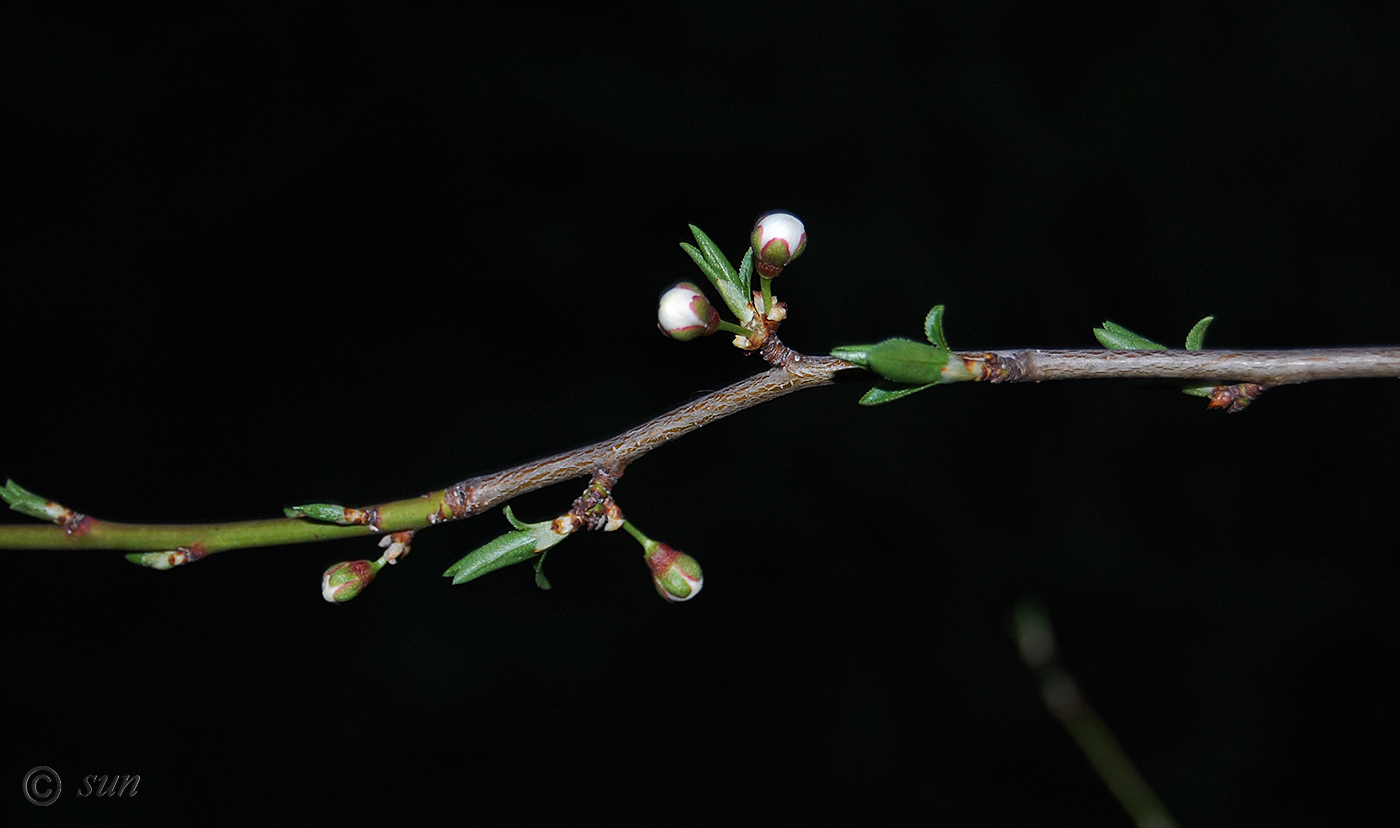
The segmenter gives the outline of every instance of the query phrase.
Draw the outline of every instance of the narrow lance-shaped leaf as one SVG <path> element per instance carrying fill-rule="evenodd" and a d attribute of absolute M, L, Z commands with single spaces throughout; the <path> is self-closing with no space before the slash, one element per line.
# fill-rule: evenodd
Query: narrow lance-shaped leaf
<path fill-rule="evenodd" d="M 894 387 L 875 386 L 868 390 L 859 401 L 859 405 L 871 406 L 891 402 L 914 393 L 925 390 L 939 383 L 929 383 L 922 385 L 909 385 Z"/>
<path fill-rule="evenodd" d="M 1168 347 L 1106 320 L 1102 328 L 1097 328 L 1093 331 L 1096 338 L 1105 348 L 1112 349 L 1166 350 Z M 1213 320 L 1214 316 L 1207 316 L 1196 323 L 1188 333 L 1185 344 L 1186 350 L 1199 350 L 1203 347 L 1205 332 Z M 1210 397 L 1214 385 L 1208 383 L 1201 385 L 1184 385 L 1180 390 L 1185 394 L 1202 397 Z"/>
<path fill-rule="evenodd" d="M 284 508 L 283 512 L 288 517 L 304 517 L 312 520 L 343 525 L 351 525 L 346 516 L 346 510 L 344 506 L 338 504 L 324 503 L 310 503 L 297 506 Z"/>
<path fill-rule="evenodd" d="M 751 306 L 750 275 L 752 268 L 751 258 L 747 267 L 737 273 L 728 260 L 704 232 L 694 225 L 690 225 L 699 247 L 681 243 L 682 247 L 697 264 L 719 293 L 722 299 L 743 325 L 750 324 L 754 316 Z"/>
<path fill-rule="evenodd" d="M 1203 348 L 1206 330 L 1213 321 L 1214 316 L 1207 316 L 1196 323 L 1188 333 L 1185 344 L 1186 350 L 1199 350 Z M 1215 386 L 1211 383 L 1183 386 L 1181 390 L 1186 394 L 1209 399 Z"/>
<path fill-rule="evenodd" d="M 498 537 L 468 554 L 443 573 L 444 577 L 452 577 L 454 585 L 464 583 L 506 566 L 522 562 L 535 555 L 535 534 L 527 530 L 516 530 Z"/>
<path fill-rule="evenodd" d="M 1154 350 L 1167 350 L 1167 346 L 1137 334 L 1112 322 L 1105 321 L 1102 328 L 1095 328 L 1093 332 L 1095 337 L 1106 349 Z"/>
<path fill-rule="evenodd" d="M 753 258 L 754 254 L 751 247 L 746 250 L 741 262 L 737 277 L 736 285 L 746 293 L 751 293 L 751 289 L 753 268 Z"/>
<path fill-rule="evenodd" d="M 1214 316 L 1207 316 L 1200 320 L 1192 327 L 1187 336 L 1184 347 L 1188 350 L 1200 350 L 1203 348 L 1205 332 L 1214 319 Z"/>
<path fill-rule="evenodd" d="M 532 524 L 521 521 L 517 519 L 510 505 L 506 505 L 503 509 L 503 514 L 514 529 L 528 531 L 537 529 L 540 524 Z"/>
<path fill-rule="evenodd" d="M 862 345 L 860 346 L 840 346 L 832 349 L 830 353 L 831 356 L 859 367 L 868 367 L 868 357 L 870 345 Z"/>
<path fill-rule="evenodd" d="M 444 576 L 453 577 L 453 584 L 463 583 L 500 568 L 527 560 L 546 551 L 564 540 L 569 534 L 554 531 L 552 521 L 529 523 L 518 520 L 509 505 L 503 511 L 506 518 L 515 530 L 498 537 L 470 553 L 444 572 Z M 536 568 L 536 582 L 544 589 L 550 588 L 537 563 Z"/>
<path fill-rule="evenodd" d="M 926 338 L 935 346 L 948 351 L 952 350 L 947 341 L 943 328 L 943 318 L 945 309 L 944 305 L 935 305 L 925 318 L 925 330 Z"/>
<path fill-rule="evenodd" d="M 710 263 L 706 260 L 701 251 L 689 243 L 681 242 L 680 246 L 691 258 L 714 286 L 722 292 L 721 283 L 725 281 Z"/>
<path fill-rule="evenodd" d="M 537 559 L 534 566 L 535 576 L 535 581 L 538 588 L 542 590 L 547 590 L 551 589 L 551 585 L 543 572 L 542 567 L 544 560 L 547 555 L 547 551 L 541 553 Z"/>
<path fill-rule="evenodd" d="M 748 325 L 754 317 L 750 306 L 751 299 L 747 291 L 742 291 L 732 282 L 723 277 L 704 257 L 700 250 L 687 243 L 680 243 L 681 248 L 689 255 L 716 290 L 726 305 L 741 323 Z"/>
<path fill-rule="evenodd" d="M 728 281 L 737 283 L 738 276 L 731 264 L 709 237 L 695 225 L 689 225 L 698 245 L 706 260 L 712 267 Z"/>

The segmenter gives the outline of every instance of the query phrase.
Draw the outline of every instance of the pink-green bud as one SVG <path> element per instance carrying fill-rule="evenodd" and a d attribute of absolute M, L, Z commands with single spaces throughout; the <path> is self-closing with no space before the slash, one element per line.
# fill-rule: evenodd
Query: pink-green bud
<path fill-rule="evenodd" d="M 776 277 L 784 267 L 799 256 L 805 248 L 807 239 L 803 223 L 795 216 L 786 212 L 772 212 L 762 215 L 756 222 L 750 239 L 754 254 L 754 264 L 760 275 L 770 279 Z"/>
<path fill-rule="evenodd" d="M 368 584 L 372 582 L 383 565 L 383 559 L 376 561 L 360 560 L 337 563 L 328 568 L 323 575 L 322 586 L 322 593 L 325 600 L 334 603 L 342 603 L 356 597 Z"/>
<path fill-rule="evenodd" d="M 685 601 L 694 597 L 703 587 L 703 575 L 698 562 L 688 554 L 676 550 L 664 543 L 653 542 L 647 547 L 646 562 L 652 573 L 653 581 L 658 592 L 666 601 L 675 602 Z"/>
<path fill-rule="evenodd" d="M 680 282 L 665 292 L 661 298 L 658 310 L 658 327 L 667 336 L 680 341 L 687 341 L 714 333 L 719 327 L 720 318 L 718 313 L 695 284 L 688 282 Z"/>

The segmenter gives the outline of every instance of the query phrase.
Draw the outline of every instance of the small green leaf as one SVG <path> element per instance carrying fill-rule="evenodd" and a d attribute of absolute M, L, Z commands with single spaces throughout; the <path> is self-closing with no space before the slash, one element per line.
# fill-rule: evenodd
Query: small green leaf
<path fill-rule="evenodd" d="M 871 406 L 890 402 L 920 391 L 927 389 L 939 383 L 930 383 L 925 385 L 892 387 L 882 386 L 872 387 L 859 401 L 859 405 Z"/>
<path fill-rule="evenodd" d="M 504 515 L 510 524 L 517 530 L 532 530 L 536 528 L 536 525 L 529 524 L 518 520 L 513 513 L 511 506 L 507 505 L 503 507 Z"/>
<path fill-rule="evenodd" d="M 1112 349 L 1168 350 L 1166 346 L 1141 336 L 1118 325 L 1106 321 L 1103 328 L 1094 328 L 1094 335 L 1104 347 Z M 1213 320 L 1214 316 L 1207 316 L 1195 324 L 1188 334 L 1185 345 L 1187 350 L 1200 350 L 1203 345 L 1205 332 Z M 1186 394 L 1201 397 L 1210 397 L 1214 384 L 1180 386 L 1180 390 Z"/>
<path fill-rule="evenodd" d="M 1156 342 L 1140 335 L 1109 321 L 1105 321 L 1102 328 L 1095 328 L 1093 332 L 1095 337 L 1106 349 L 1160 350 L 1167 350 L 1167 346 Z"/>
<path fill-rule="evenodd" d="M 738 285 L 738 275 L 734 275 L 732 281 L 727 275 L 708 261 L 702 251 L 683 241 L 680 245 L 702 271 L 726 305 L 742 323 L 747 325 L 753 318 L 753 312 L 750 308 L 751 297 L 746 287 L 742 288 Z M 731 268 L 727 273 L 734 273 Z M 726 261 L 723 266 L 729 267 Z"/>
<path fill-rule="evenodd" d="M 444 577 L 452 577 L 454 585 L 464 583 L 506 566 L 522 562 L 535 555 L 536 540 L 535 533 L 525 530 L 516 530 L 500 536 L 469 553 L 443 573 Z"/>
<path fill-rule="evenodd" d="M 686 253 L 687 253 L 706 276 L 708 280 L 718 288 L 719 284 L 722 280 L 720 275 L 703 256 L 702 252 L 692 245 L 683 242 L 679 244 Z"/>
<path fill-rule="evenodd" d="M 0 489 L 0 498 L 13 510 L 27 516 L 51 521 L 55 516 L 46 499 L 24 488 L 11 479 L 7 479 L 5 486 Z"/>
<path fill-rule="evenodd" d="M 830 352 L 830 356 L 860 367 L 868 367 L 868 354 L 873 345 L 863 345 L 861 346 L 841 346 L 834 349 Z"/>
<path fill-rule="evenodd" d="M 738 276 L 732 265 L 707 235 L 693 224 L 689 226 L 707 262 L 728 281 L 732 282 L 737 284 Z"/>
<path fill-rule="evenodd" d="M 144 567 L 160 570 L 167 570 L 171 568 L 171 553 L 165 552 L 146 552 L 142 553 L 128 553 L 123 556 L 126 560 Z"/>
<path fill-rule="evenodd" d="M 1196 323 L 1187 335 L 1185 346 L 1186 350 L 1202 350 L 1206 331 L 1214 319 L 1214 316 L 1207 316 Z M 1181 387 L 1182 393 L 1203 398 L 1210 398 L 1215 385 L 1209 383 L 1202 385 L 1189 385 Z"/>
<path fill-rule="evenodd" d="M 751 301 L 751 284 L 748 274 L 741 275 L 706 234 L 694 225 L 689 225 L 704 258 L 717 277 L 714 283 L 722 298 L 743 324 L 747 325 L 752 321 L 753 315 L 748 309 Z M 751 273 L 752 265 L 750 261 L 749 272 Z"/>
<path fill-rule="evenodd" d="M 548 551 L 540 554 L 534 566 L 535 572 L 535 579 L 537 587 L 542 590 L 547 590 L 551 589 L 551 584 L 545 576 L 542 570 L 542 566 Z"/>
<path fill-rule="evenodd" d="M 1214 316 L 1207 316 L 1196 323 L 1189 332 L 1186 339 L 1185 346 L 1186 350 L 1201 350 L 1203 346 L 1205 334 L 1207 329 L 1214 319 Z"/>
<path fill-rule="evenodd" d="M 933 345 L 948 351 L 952 350 L 948 344 L 944 334 L 942 321 L 945 309 L 943 305 L 937 305 L 932 308 L 926 317 L 924 325 L 926 337 Z"/>
<path fill-rule="evenodd" d="M 189 549 L 172 550 L 136 553 L 129 553 L 124 556 L 127 561 L 149 568 L 157 570 L 167 570 L 200 559 L 192 556 Z"/>
<path fill-rule="evenodd" d="M 284 514 L 289 517 L 305 517 L 312 520 L 343 525 L 350 525 L 346 519 L 344 506 L 330 503 L 314 503 L 296 506 L 284 509 Z"/>
<path fill-rule="evenodd" d="M 751 293 L 751 280 L 753 269 L 753 251 L 751 247 L 746 250 L 739 269 L 736 282 L 737 286 L 743 290 L 746 294 Z"/>
<path fill-rule="evenodd" d="M 948 350 L 904 339 L 895 338 L 883 341 L 869 348 L 866 355 L 867 367 L 881 376 L 894 382 L 912 384 L 936 383 L 943 380 L 943 369 L 948 363 L 950 354 Z"/>

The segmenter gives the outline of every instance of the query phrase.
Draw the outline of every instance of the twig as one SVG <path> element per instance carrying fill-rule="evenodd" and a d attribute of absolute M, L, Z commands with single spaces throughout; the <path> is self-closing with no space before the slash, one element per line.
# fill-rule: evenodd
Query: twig
<path fill-rule="evenodd" d="M 1168 380 L 1198 380 L 1224 383 L 1247 382 L 1271 386 L 1330 379 L 1400 377 L 1400 347 L 1378 347 L 1370 348 L 1331 348 L 1288 350 L 1052 350 L 1028 349 L 959 354 L 968 370 L 982 380 L 993 382 L 1036 382 L 1052 380 L 1122 378 Z"/>
<path fill-rule="evenodd" d="M 610 439 L 494 473 L 474 477 L 415 498 L 382 503 L 344 512 L 356 515 L 356 525 L 340 525 L 301 518 L 285 518 L 216 524 L 128 524 L 100 520 L 50 503 L 57 525 L 0 525 L 0 548 L 31 549 L 101 549 L 168 552 L 175 557 L 170 564 L 183 563 L 225 550 L 324 541 L 375 533 L 411 530 L 480 513 L 520 495 L 559 482 L 603 472 L 616 477 L 647 452 L 717 420 L 796 391 L 831 384 L 836 374 L 852 366 L 830 357 L 804 355 L 791 351 L 774 338 L 765 346 L 764 355 L 775 367 L 706 395 Z"/>
<path fill-rule="evenodd" d="M 57 525 L 0 525 L 0 548 L 35 549 L 105 549 L 170 552 L 173 565 L 231 549 L 315 542 L 382 532 L 399 532 L 474 515 L 529 491 L 601 471 L 615 477 L 648 451 L 724 417 L 796 391 L 832 384 L 839 372 L 853 368 L 836 358 L 798 354 L 770 335 L 760 351 L 773 368 L 702 397 L 611 439 L 497 472 L 475 477 L 415 498 L 387 502 L 344 512 L 353 525 L 340 525 L 298 517 L 216 524 L 127 524 L 99 520 L 52 504 Z M 1213 405 L 1238 409 L 1269 386 L 1325 379 L 1400 376 L 1400 347 L 1263 351 L 1197 350 L 1010 350 L 957 353 L 975 380 L 993 383 L 1115 378 L 1216 381 L 1243 385 L 1221 385 Z"/>

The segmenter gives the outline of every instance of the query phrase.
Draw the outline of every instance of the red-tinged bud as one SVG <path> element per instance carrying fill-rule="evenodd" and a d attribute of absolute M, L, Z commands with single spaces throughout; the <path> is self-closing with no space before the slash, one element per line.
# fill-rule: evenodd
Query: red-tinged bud
<path fill-rule="evenodd" d="M 640 531 L 631 521 L 623 520 L 621 526 L 641 544 L 644 550 L 644 558 L 652 574 L 654 584 L 659 594 L 669 602 L 679 602 L 688 600 L 698 594 L 703 585 L 703 576 L 700 566 L 694 558 L 667 545 L 653 540 Z"/>
<path fill-rule="evenodd" d="M 350 600 L 360 594 L 367 585 L 372 582 L 384 564 L 383 558 L 377 561 L 360 560 L 337 563 L 328 568 L 323 575 L 322 586 L 322 593 L 325 600 L 334 603 L 342 603 Z"/>
<path fill-rule="evenodd" d="M 662 295 L 658 310 L 658 327 L 667 336 L 680 341 L 687 341 L 714 333 L 720 325 L 720 318 L 718 313 L 695 284 L 688 282 L 680 282 Z"/>
<path fill-rule="evenodd" d="M 804 224 L 795 216 L 786 212 L 772 212 L 763 215 L 756 222 L 750 239 L 754 254 L 754 266 L 761 276 L 768 279 L 776 277 L 788 264 L 799 256 L 805 248 L 807 241 Z"/>
<path fill-rule="evenodd" d="M 652 573 L 654 585 L 661 597 L 671 602 L 687 601 L 695 596 L 703 587 L 703 575 L 699 564 L 694 558 L 663 543 L 655 543 L 646 552 L 646 562 Z"/>

